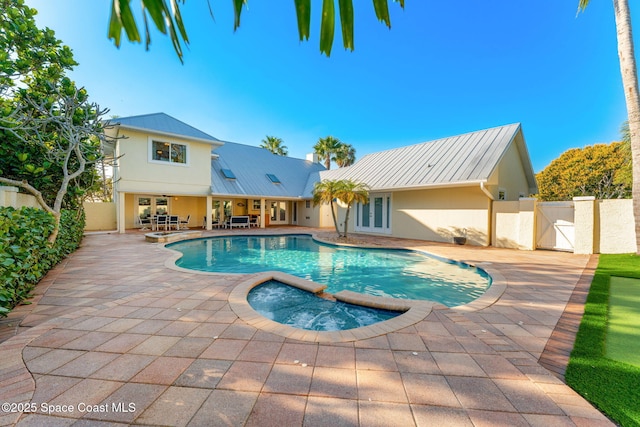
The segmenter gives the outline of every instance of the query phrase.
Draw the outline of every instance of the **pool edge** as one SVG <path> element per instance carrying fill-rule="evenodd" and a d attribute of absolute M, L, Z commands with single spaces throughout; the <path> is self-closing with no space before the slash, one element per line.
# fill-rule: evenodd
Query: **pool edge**
<path fill-rule="evenodd" d="M 228 301 L 233 312 L 243 321 L 263 331 L 272 333 L 287 338 L 310 342 L 349 342 L 376 337 L 402 329 L 417 323 L 427 317 L 435 306 L 439 304 L 430 301 L 412 300 L 403 300 L 402 304 L 408 308 L 408 310 L 394 318 L 362 327 L 338 331 L 314 331 L 297 328 L 279 323 L 269 319 L 260 314 L 251 307 L 247 300 L 247 295 L 251 289 L 269 280 L 276 280 L 306 290 L 322 288 L 318 292 L 325 288 L 325 286 L 284 273 L 275 271 L 269 271 L 262 273 L 257 273 L 236 285 L 229 295 Z M 372 299 L 386 300 L 386 298 L 363 295 L 361 301 L 357 301 L 357 293 L 353 292 L 351 298 L 351 302 L 370 307 Z M 384 308 L 384 301 L 380 301 L 376 308 Z M 309 282 L 306 286 L 299 282 Z"/>

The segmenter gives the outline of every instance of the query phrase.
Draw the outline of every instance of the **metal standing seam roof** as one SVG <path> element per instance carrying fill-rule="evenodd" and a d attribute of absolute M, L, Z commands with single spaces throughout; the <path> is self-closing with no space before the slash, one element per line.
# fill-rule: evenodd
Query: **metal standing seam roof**
<path fill-rule="evenodd" d="M 311 198 L 311 193 L 305 193 L 306 184 L 311 174 L 317 176 L 317 172 L 325 169 L 323 165 L 300 159 L 276 155 L 263 148 L 225 141 L 223 145 L 212 150 L 213 155 L 211 165 L 212 194 L 217 195 L 256 197 L 289 198 Z M 221 169 L 230 169 L 237 179 L 226 179 Z M 280 183 L 275 183 L 269 178 L 268 173 L 276 176 Z"/>
<path fill-rule="evenodd" d="M 393 190 L 467 184 L 485 182 L 490 178 L 504 155 L 513 142 L 517 144 L 524 170 L 532 190 L 536 188 L 535 178 L 522 133 L 520 124 L 516 123 L 394 149 L 378 152 L 367 155 L 349 167 L 320 172 L 320 179 L 349 179 L 365 183 L 373 190 Z M 312 183 L 307 184 L 312 187 Z"/>
<path fill-rule="evenodd" d="M 156 132 L 190 139 L 194 139 L 214 143 L 222 143 L 222 141 L 179 120 L 164 113 L 154 113 L 150 114 L 126 117 L 113 119 L 108 122 L 112 125 L 119 125 L 122 127 L 139 130 Z"/>

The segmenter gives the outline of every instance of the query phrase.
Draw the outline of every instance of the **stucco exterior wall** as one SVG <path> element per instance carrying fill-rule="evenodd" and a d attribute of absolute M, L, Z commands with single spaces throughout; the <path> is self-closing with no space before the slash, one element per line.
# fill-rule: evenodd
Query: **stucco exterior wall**
<path fill-rule="evenodd" d="M 17 187 L 5 186 L 0 186 L 0 206 L 8 207 L 12 207 L 16 209 L 20 209 L 22 207 L 28 207 L 41 208 L 35 197 L 29 194 L 19 193 L 19 189 Z"/>
<path fill-rule="evenodd" d="M 489 183 L 491 184 L 490 189 L 496 200 L 498 200 L 498 193 L 500 189 L 505 191 L 505 200 L 510 201 L 518 201 L 520 197 L 529 197 L 529 187 L 518 149 L 516 144 L 512 144 L 506 152 L 496 171 L 491 178 Z"/>
<path fill-rule="evenodd" d="M 211 179 L 211 144 L 164 136 L 152 136 L 152 139 L 183 144 L 188 147 L 187 165 L 164 162 L 150 161 L 150 134 L 123 129 L 120 132 L 127 137 L 118 141 L 118 165 L 117 174 L 119 191 L 131 193 L 145 193 L 175 195 L 206 195 L 210 193 Z"/>
<path fill-rule="evenodd" d="M 635 230 L 635 223 L 633 215 L 633 201 L 630 199 L 616 199 L 614 200 L 601 200 L 597 201 L 597 214 L 599 218 L 599 227 L 596 231 L 598 234 L 599 245 L 598 249 L 600 253 L 636 253 Z"/>
<path fill-rule="evenodd" d="M 457 188 L 410 191 L 402 191 L 393 193 L 392 198 L 393 213 L 392 220 L 392 236 L 397 237 L 446 242 L 452 242 L 454 236 L 463 236 L 466 229 L 467 244 L 484 246 L 489 244 L 490 199 L 477 187 L 463 187 Z"/>
<path fill-rule="evenodd" d="M 524 198 L 518 201 L 493 201 L 492 236 L 492 246 L 504 248 L 508 248 L 524 250 L 534 250 L 536 247 L 535 211 L 536 199 L 530 198 Z"/>
<path fill-rule="evenodd" d="M 85 211 L 86 217 L 85 231 L 99 231 L 116 230 L 117 226 L 116 221 L 116 207 L 115 203 L 101 203 L 85 202 L 83 205 Z"/>

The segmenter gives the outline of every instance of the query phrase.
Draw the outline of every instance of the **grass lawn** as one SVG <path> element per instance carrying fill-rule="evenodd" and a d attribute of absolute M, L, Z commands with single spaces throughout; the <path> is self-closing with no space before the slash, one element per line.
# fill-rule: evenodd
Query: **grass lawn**
<path fill-rule="evenodd" d="M 608 324 L 610 320 L 610 303 L 615 303 L 614 313 L 624 307 L 620 304 L 618 284 L 614 285 L 615 296 L 611 297 L 611 277 L 640 278 L 640 257 L 635 255 L 601 255 L 585 306 L 585 311 L 565 376 L 567 383 L 613 420 L 623 426 L 640 426 L 640 367 L 611 358 L 611 353 L 607 355 L 607 344 Z M 614 341 L 624 333 L 623 325 L 614 324 L 613 329 Z M 631 338 L 627 335 L 621 338 L 626 341 L 626 346 L 630 345 Z M 623 303 L 628 298 L 622 294 Z"/>
<path fill-rule="evenodd" d="M 617 277 L 612 276 L 610 280 L 609 311 L 608 328 L 606 338 L 606 356 L 612 359 L 631 364 L 640 368 L 640 279 Z"/>

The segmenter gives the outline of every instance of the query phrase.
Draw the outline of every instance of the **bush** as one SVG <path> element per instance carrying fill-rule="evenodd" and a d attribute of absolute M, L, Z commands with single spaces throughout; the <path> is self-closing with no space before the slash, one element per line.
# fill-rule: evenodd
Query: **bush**
<path fill-rule="evenodd" d="M 24 208 L 17 210 L 10 207 L 0 207 L 0 316 L 5 315 L 14 307 L 29 297 L 30 293 L 41 278 L 54 266 L 67 255 L 73 252 L 80 245 L 85 221 L 84 212 L 63 211 L 61 217 L 60 232 L 54 245 L 50 246 L 47 240 L 54 228 L 54 219 L 52 215 L 40 209 L 32 208 Z"/>

